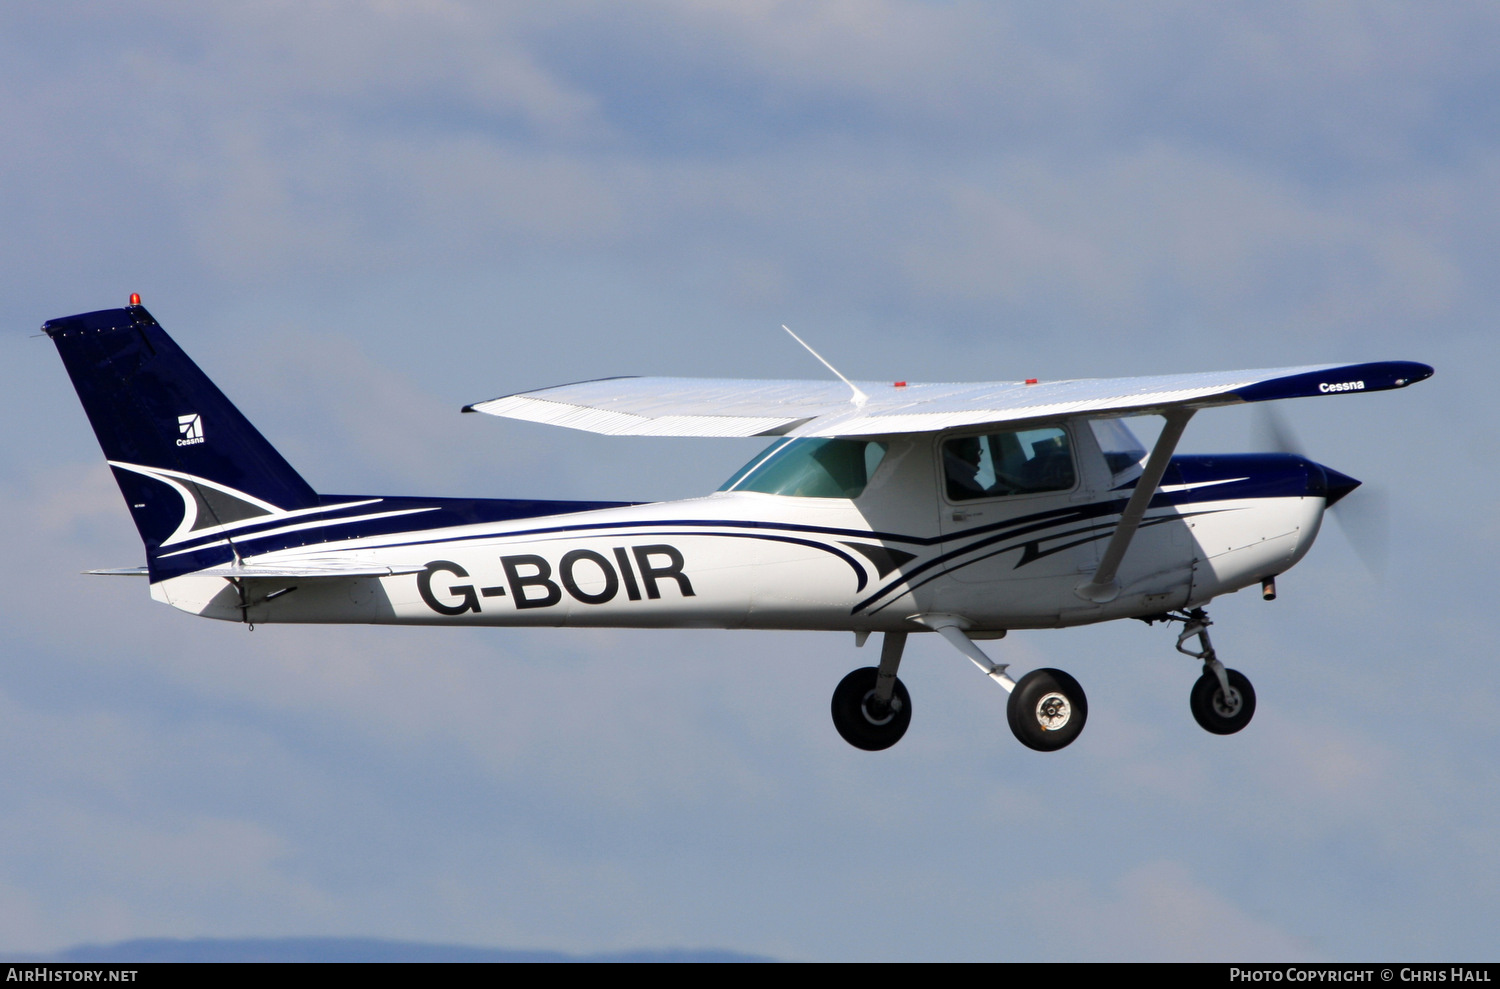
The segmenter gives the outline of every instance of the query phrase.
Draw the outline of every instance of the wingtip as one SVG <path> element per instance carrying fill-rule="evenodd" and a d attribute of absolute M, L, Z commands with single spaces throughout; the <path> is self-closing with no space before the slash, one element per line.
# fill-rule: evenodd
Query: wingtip
<path fill-rule="evenodd" d="M 1401 362 L 1407 367 L 1408 377 L 1398 379 L 1396 383 L 1398 387 L 1405 387 L 1432 377 L 1435 373 L 1435 368 L 1427 364 L 1416 362 Z"/>

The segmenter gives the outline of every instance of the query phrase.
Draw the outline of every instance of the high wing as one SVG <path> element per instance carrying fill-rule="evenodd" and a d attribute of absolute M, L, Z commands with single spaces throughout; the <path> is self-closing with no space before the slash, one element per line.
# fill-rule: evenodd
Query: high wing
<path fill-rule="evenodd" d="M 858 403 L 845 383 L 816 380 L 768 380 L 632 377 L 593 380 L 510 395 L 466 406 L 465 410 L 613 435 L 694 436 L 859 436 L 936 431 L 961 426 L 1085 416 L 1136 415 L 1298 397 L 1400 388 L 1433 375 L 1433 369 L 1425 364 L 1397 361 L 1046 382 L 918 383 L 854 382 L 865 398 Z"/>

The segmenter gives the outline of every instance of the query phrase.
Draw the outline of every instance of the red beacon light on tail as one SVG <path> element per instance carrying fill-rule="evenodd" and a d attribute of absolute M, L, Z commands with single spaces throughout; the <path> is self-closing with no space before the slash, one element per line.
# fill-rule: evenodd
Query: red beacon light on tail
<path fill-rule="evenodd" d="M 141 303 L 141 296 L 137 293 L 131 293 L 129 297 L 129 306 L 139 306 Z"/>

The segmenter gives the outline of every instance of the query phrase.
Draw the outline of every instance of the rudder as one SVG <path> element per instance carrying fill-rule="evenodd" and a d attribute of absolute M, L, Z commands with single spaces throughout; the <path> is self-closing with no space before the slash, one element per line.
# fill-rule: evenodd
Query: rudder
<path fill-rule="evenodd" d="M 319 505 L 318 495 L 163 330 L 143 306 L 135 305 L 49 320 L 42 328 L 56 345 L 146 546 L 148 561 L 154 572 L 157 549 L 242 521 Z"/>

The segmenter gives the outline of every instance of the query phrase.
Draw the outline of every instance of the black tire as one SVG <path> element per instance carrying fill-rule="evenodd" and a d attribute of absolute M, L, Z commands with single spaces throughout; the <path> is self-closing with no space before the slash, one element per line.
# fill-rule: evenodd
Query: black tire
<path fill-rule="evenodd" d="M 1012 690 L 1007 705 L 1007 716 L 1012 731 L 1021 743 L 1036 751 L 1054 751 L 1069 745 L 1082 731 L 1087 719 L 1087 698 L 1076 680 L 1063 671 L 1043 668 L 1025 674 Z"/>
<path fill-rule="evenodd" d="M 1225 735 L 1236 733 L 1249 724 L 1256 706 L 1256 697 L 1249 680 L 1237 670 L 1230 669 L 1226 671 L 1232 695 L 1227 702 L 1217 677 L 1210 671 L 1204 673 L 1195 684 L 1190 694 L 1190 704 L 1193 715 L 1198 724 L 1210 733 Z"/>
<path fill-rule="evenodd" d="M 869 667 L 854 670 L 840 682 L 833 694 L 831 708 L 834 724 L 841 737 L 856 748 L 868 751 L 878 751 L 891 747 L 903 737 L 911 721 L 911 702 L 907 689 L 899 679 L 895 681 L 893 693 L 888 711 L 878 714 L 870 710 L 867 702 L 872 701 L 878 674 L 877 668 Z"/>

